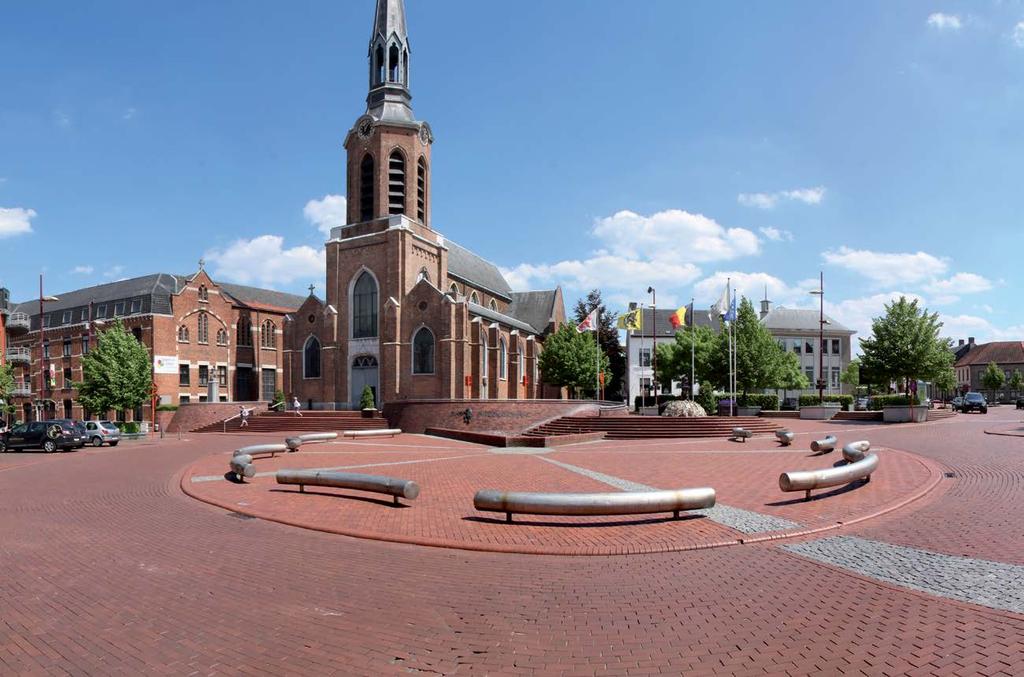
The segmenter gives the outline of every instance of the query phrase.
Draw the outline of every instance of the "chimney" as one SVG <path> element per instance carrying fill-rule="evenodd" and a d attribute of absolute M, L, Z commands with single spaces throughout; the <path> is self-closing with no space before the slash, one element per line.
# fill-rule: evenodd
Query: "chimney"
<path fill-rule="evenodd" d="M 959 342 L 958 347 L 962 347 L 965 345 L 965 341 L 964 339 L 960 339 Z"/>
<path fill-rule="evenodd" d="M 968 345 L 972 347 L 972 349 L 975 345 L 975 337 L 969 337 L 968 340 Z"/>

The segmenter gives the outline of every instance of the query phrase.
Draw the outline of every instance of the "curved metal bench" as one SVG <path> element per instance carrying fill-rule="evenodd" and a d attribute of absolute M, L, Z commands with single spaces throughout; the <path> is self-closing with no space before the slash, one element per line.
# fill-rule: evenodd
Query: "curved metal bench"
<path fill-rule="evenodd" d="M 834 450 L 837 440 L 836 436 L 832 435 L 829 435 L 822 440 L 813 441 L 811 444 L 811 450 L 814 452 L 828 453 Z"/>
<path fill-rule="evenodd" d="M 806 491 L 805 500 L 810 500 L 811 490 L 842 485 L 861 479 L 869 481 L 872 473 L 877 469 L 879 460 L 876 454 L 867 454 L 859 461 L 845 465 L 814 471 L 803 471 L 789 472 L 781 474 L 779 480 L 780 489 L 785 492 L 796 491 Z"/>
<path fill-rule="evenodd" d="M 235 455 L 230 462 L 230 468 L 240 482 L 244 482 L 245 478 L 251 478 L 255 476 L 256 472 L 255 466 L 252 463 L 252 456 L 245 454 L 240 455 Z"/>
<path fill-rule="evenodd" d="M 775 436 L 782 446 L 790 446 L 794 442 L 795 438 L 795 433 L 788 430 L 780 430 L 775 432 Z"/>
<path fill-rule="evenodd" d="M 233 455 L 236 456 L 247 455 L 252 457 L 269 455 L 272 459 L 277 454 L 289 452 L 290 448 L 285 444 L 267 444 L 263 445 L 255 445 L 241 448 L 235 451 Z"/>
<path fill-rule="evenodd" d="M 716 494 L 714 488 L 694 488 L 690 489 L 639 492 L 593 493 L 548 493 L 504 492 L 496 490 L 481 490 L 474 495 L 474 507 L 480 511 L 506 513 L 506 522 L 512 523 L 512 513 L 538 515 L 583 516 L 630 515 L 670 512 L 678 519 L 680 511 L 710 508 L 716 504 Z"/>
<path fill-rule="evenodd" d="M 401 429 L 382 429 L 378 430 L 354 430 L 344 431 L 340 434 L 344 437 L 352 438 L 375 437 L 382 437 L 386 436 L 393 437 L 402 433 Z"/>
<path fill-rule="evenodd" d="M 419 486 L 415 481 L 398 479 L 385 476 L 378 476 L 362 474 L 321 471 L 280 470 L 276 474 L 277 484 L 290 485 L 298 485 L 301 493 L 305 493 L 305 486 L 314 486 L 350 489 L 390 495 L 393 497 L 395 505 L 400 505 L 399 498 L 413 500 L 417 498 L 420 492 Z"/>
<path fill-rule="evenodd" d="M 746 440 L 753 437 L 753 433 L 745 428 L 740 427 L 736 427 L 732 429 L 732 434 L 730 439 L 737 441 L 741 441 L 746 442 Z"/>
<path fill-rule="evenodd" d="M 302 444 L 311 443 L 324 442 L 337 439 L 338 433 L 309 433 L 287 438 L 285 444 L 291 452 L 298 451 Z"/>
<path fill-rule="evenodd" d="M 842 452 L 844 459 L 849 463 L 854 463 L 863 459 L 867 453 L 871 448 L 871 442 L 865 440 L 850 443 L 844 446 Z"/>

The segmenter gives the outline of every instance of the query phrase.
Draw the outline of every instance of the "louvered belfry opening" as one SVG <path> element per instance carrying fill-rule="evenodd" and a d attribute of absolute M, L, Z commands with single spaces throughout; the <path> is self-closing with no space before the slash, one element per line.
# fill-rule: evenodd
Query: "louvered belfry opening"
<path fill-rule="evenodd" d="M 393 215 L 404 214 L 406 210 L 405 204 L 406 198 L 406 175 L 405 158 L 400 152 L 396 150 L 391 155 L 389 159 L 389 168 L 388 172 L 389 184 L 389 214 Z"/>
<path fill-rule="evenodd" d="M 367 154 L 363 159 L 360 168 L 360 221 L 371 221 L 374 217 L 374 187 L 376 179 L 373 156 Z"/>
<path fill-rule="evenodd" d="M 426 224 L 426 214 L 425 210 L 426 194 L 427 169 L 425 160 L 421 157 L 418 162 L 417 185 L 417 218 L 421 223 Z"/>

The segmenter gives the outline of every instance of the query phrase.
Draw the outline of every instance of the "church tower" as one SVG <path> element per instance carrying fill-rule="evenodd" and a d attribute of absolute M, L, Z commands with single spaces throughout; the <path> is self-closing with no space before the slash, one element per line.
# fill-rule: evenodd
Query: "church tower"
<path fill-rule="evenodd" d="M 411 52 L 403 0 L 377 0 L 373 28 L 368 50 L 369 86 L 366 112 L 356 122 L 344 142 L 348 155 L 347 168 L 348 224 L 356 224 L 401 215 L 418 224 L 430 229 L 430 152 L 433 136 L 429 125 L 414 118 L 410 86 Z"/>

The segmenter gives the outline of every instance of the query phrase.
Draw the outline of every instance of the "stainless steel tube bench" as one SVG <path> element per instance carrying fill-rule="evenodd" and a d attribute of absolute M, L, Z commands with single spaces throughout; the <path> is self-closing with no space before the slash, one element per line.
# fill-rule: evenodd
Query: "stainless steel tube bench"
<path fill-rule="evenodd" d="M 286 453 L 292 450 L 285 444 L 266 444 L 264 445 L 255 445 L 241 448 L 235 451 L 233 455 L 236 456 L 247 455 L 253 457 L 269 455 L 272 459 L 275 455 Z"/>
<path fill-rule="evenodd" d="M 302 444 L 311 443 L 326 442 L 332 440 L 337 439 L 339 433 L 309 433 L 296 436 L 290 437 L 284 441 L 290 452 L 298 451 Z"/>
<path fill-rule="evenodd" d="M 870 441 L 864 440 L 850 443 L 844 446 L 842 452 L 844 459 L 849 463 L 854 463 L 863 459 L 871 447 Z"/>
<path fill-rule="evenodd" d="M 816 440 L 811 443 L 811 450 L 814 452 L 818 452 L 827 453 L 833 451 L 837 443 L 837 439 L 834 435 L 830 435 L 821 440 Z"/>
<path fill-rule="evenodd" d="M 481 490 L 474 495 L 474 506 L 478 511 L 506 513 L 506 522 L 511 523 L 513 513 L 520 514 L 566 516 L 597 516 L 645 514 L 671 512 L 677 520 L 681 511 L 701 509 L 715 507 L 716 495 L 714 488 L 692 488 L 688 489 L 638 492 L 592 493 L 546 493 L 506 492 L 495 490 Z"/>
<path fill-rule="evenodd" d="M 870 480 L 871 474 L 877 469 L 879 461 L 878 456 L 874 454 L 866 454 L 861 460 L 844 465 L 813 471 L 803 471 L 789 472 L 781 474 L 779 480 L 780 489 L 785 492 L 796 491 L 806 491 L 805 500 L 810 500 L 811 490 L 847 484 L 860 479 Z"/>
<path fill-rule="evenodd" d="M 775 436 L 782 446 L 790 446 L 794 442 L 795 438 L 795 434 L 788 430 L 779 430 L 775 432 Z"/>
<path fill-rule="evenodd" d="M 252 458 L 250 455 L 242 454 L 233 456 L 230 462 L 230 468 L 240 482 L 244 482 L 244 478 L 251 478 L 255 475 L 256 471 L 255 467 L 252 463 Z"/>
<path fill-rule="evenodd" d="M 304 494 L 306 486 L 315 486 L 348 489 L 391 495 L 395 505 L 400 505 L 399 499 L 415 500 L 421 491 L 416 481 L 362 474 L 321 471 L 280 470 L 276 474 L 276 483 L 284 485 L 298 485 L 300 492 Z"/>
<path fill-rule="evenodd" d="M 402 433 L 401 429 L 382 429 L 378 430 L 354 430 L 344 431 L 341 433 L 343 437 L 352 438 L 364 438 L 385 437 L 383 436 L 393 437 Z"/>
<path fill-rule="evenodd" d="M 732 434 L 730 439 L 737 441 L 741 441 L 746 442 L 746 440 L 753 437 L 753 433 L 745 428 L 740 427 L 736 427 L 732 429 Z"/>

